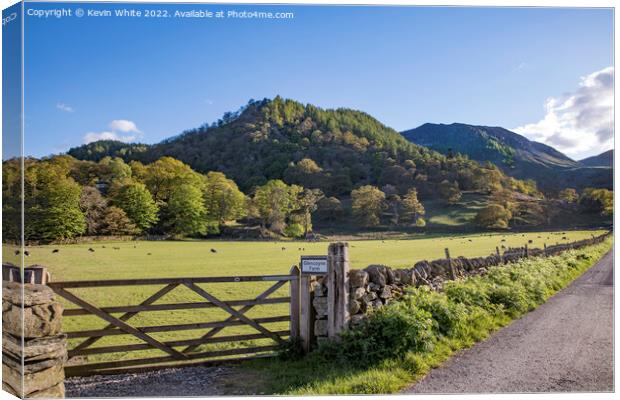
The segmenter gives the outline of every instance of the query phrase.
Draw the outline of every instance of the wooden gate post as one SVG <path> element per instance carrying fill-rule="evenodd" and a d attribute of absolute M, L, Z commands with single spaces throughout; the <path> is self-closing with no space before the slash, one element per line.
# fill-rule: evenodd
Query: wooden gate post
<path fill-rule="evenodd" d="M 293 278 L 290 282 L 290 336 L 291 340 L 299 339 L 300 329 L 300 270 L 298 266 L 295 265 L 291 268 L 290 273 Z"/>
<path fill-rule="evenodd" d="M 349 293 L 349 266 L 348 243 L 342 242 L 330 244 L 328 250 L 327 300 L 328 304 L 328 338 L 337 338 L 339 333 L 348 327 L 350 316 L 348 307 Z"/>
<path fill-rule="evenodd" d="M 447 260 L 450 273 L 451 277 L 451 280 L 456 280 L 457 278 L 455 270 L 451 260 L 450 253 L 448 248 L 445 248 L 445 255 Z"/>
<path fill-rule="evenodd" d="M 316 317 L 314 308 L 312 302 L 312 295 L 314 276 L 302 274 L 299 281 L 299 301 L 300 305 L 299 320 L 299 335 L 301 342 L 303 351 L 308 354 L 312 347 L 314 340 L 314 325 Z"/>

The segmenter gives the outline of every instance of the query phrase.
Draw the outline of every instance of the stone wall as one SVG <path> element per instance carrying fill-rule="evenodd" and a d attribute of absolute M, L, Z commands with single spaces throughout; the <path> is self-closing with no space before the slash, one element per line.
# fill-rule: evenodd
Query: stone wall
<path fill-rule="evenodd" d="M 55 300 L 53 291 L 45 285 L 31 284 L 21 284 L 13 282 L 3 282 L 2 299 L 3 312 L 2 317 L 3 330 L 2 357 L 2 382 L 4 390 L 19 397 L 34 397 L 53 398 L 64 397 L 64 365 L 67 359 L 67 337 L 61 331 L 63 306 Z"/>
<path fill-rule="evenodd" d="M 399 298 L 404 292 L 407 286 L 428 286 L 435 290 L 441 290 L 444 281 L 468 276 L 485 274 L 489 267 L 516 262 L 523 258 L 542 256 L 551 256 L 559 254 L 567 250 L 580 248 L 599 243 L 606 239 L 612 232 L 600 236 L 571 243 L 548 246 L 543 249 L 523 247 L 506 249 L 503 254 L 497 253 L 485 257 L 467 258 L 463 257 L 447 258 L 430 261 L 425 260 L 415 263 L 411 268 L 403 269 L 393 269 L 384 265 L 371 265 L 362 270 L 349 270 L 349 291 L 350 295 L 348 306 L 350 317 L 350 327 L 358 324 L 371 312 L 382 307 Z M 318 341 L 324 340 L 327 336 L 327 285 L 322 281 L 327 278 L 321 277 L 315 287 L 313 303 L 316 313 L 316 317 L 314 333 Z"/>

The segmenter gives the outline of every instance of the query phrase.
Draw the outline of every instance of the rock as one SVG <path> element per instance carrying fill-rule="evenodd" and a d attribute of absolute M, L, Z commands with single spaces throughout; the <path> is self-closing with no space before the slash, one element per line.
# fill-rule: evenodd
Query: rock
<path fill-rule="evenodd" d="M 328 332 L 328 321 L 326 320 L 316 320 L 314 326 L 314 332 L 315 336 L 327 336 Z"/>
<path fill-rule="evenodd" d="M 56 385 L 47 389 L 42 390 L 31 393 L 27 396 L 30 398 L 65 398 L 65 388 L 64 383 L 60 383 Z"/>
<path fill-rule="evenodd" d="M 327 295 L 327 287 L 324 285 L 320 283 L 316 283 L 314 287 L 314 296 L 317 297 L 323 297 Z"/>
<path fill-rule="evenodd" d="M 313 305 L 317 315 L 318 318 L 324 317 L 328 315 L 328 306 L 327 297 L 315 297 L 313 300 Z"/>
<path fill-rule="evenodd" d="M 387 267 L 385 269 L 386 282 L 389 286 L 390 285 L 395 283 L 395 275 L 391 268 Z"/>
<path fill-rule="evenodd" d="M 11 304 L 9 308 L 3 312 L 2 319 L 4 332 L 9 333 L 17 337 L 21 337 L 22 333 L 22 322 L 23 324 L 23 333 L 25 338 L 34 338 L 48 336 L 54 336 L 61 333 L 61 317 L 63 309 L 62 305 L 56 301 L 48 304 L 41 304 L 23 308 L 23 314 L 20 306 Z"/>
<path fill-rule="evenodd" d="M 374 310 L 377 310 L 383 307 L 384 306 L 383 302 L 379 299 L 376 299 L 372 302 L 372 306 Z"/>
<path fill-rule="evenodd" d="M 374 292 L 368 292 L 362 297 L 362 301 L 369 303 L 377 299 L 377 294 Z"/>
<path fill-rule="evenodd" d="M 372 265 L 366 268 L 366 270 L 368 273 L 370 282 L 377 284 L 381 287 L 385 286 L 387 282 L 386 283 L 385 267 L 380 265 Z"/>
<path fill-rule="evenodd" d="M 392 295 L 392 291 L 391 287 L 386 285 L 379 293 L 379 297 L 383 299 L 386 299 L 391 297 Z"/>
<path fill-rule="evenodd" d="M 26 374 L 32 374 L 54 366 L 62 365 L 64 366 L 67 359 L 66 354 L 60 357 L 56 358 L 50 358 L 43 360 L 32 362 L 25 363 L 22 371 L 22 365 L 20 360 L 12 357 L 7 354 L 3 354 L 3 358 L 2 359 L 4 364 L 14 370 Z"/>
<path fill-rule="evenodd" d="M 353 300 L 349 302 L 349 313 L 352 315 L 356 314 L 361 311 L 361 306 L 360 302 Z"/>
<path fill-rule="evenodd" d="M 22 284 L 14 282 L 2 282 L 2 299 L 16 305 L 22 305 L 26 307 L 37 305 L 45 304 L 53 302 L 55 298 L 52 289 L 45 285 L 31 284 Z M 22 285 L 23 287 L 23 298 L 22 295 Z"/>
<path fill-rule="evenodd" d="M 362 287 L 360 287 L 355 289 L 350 292 L 350 295 L 353 300 L 358 300 L 362 298 L 366 293 L 366 289 Z"/>
<path fill-rule="evenodd" d="M 64 378 L 64 368 L 61 364 L 32 374 L 27 374 L 23 375 L 24 395 L 28 396 L 31 393 L 51 388 L 63 382 Z M 12 388 L 21 388 L 22 376 L 18 371 L 16 371 L 4 364 L 2 365 L 2 380 Z"/>
<path fill-rule="evenodd" d="M 375 283 L 371 282 L 368 286 L 368 290 L 372 292 L 379 292 L 381 290 L 381 286 Z"/>
<path fill-rule="evenodd" d="M 67 336 L 63 334 L 48 337 L 31 339 L 24 342 L 24 347 L 22 348 L 21 340 L 11 335 L 5 333 L 3 336 L 3 352 L 11 355 L 18 359 L 23 356 L 25 362 L 55 358 L 59 358 L 66 357 L 67 351 Z"/>
<path fill-rule="evenodd" d="M 349 273 L 349 285 L 352 287 L 364 287 L 368 284 L 369 276 L 367 272 L 363 270 L 350 270 Z"/>

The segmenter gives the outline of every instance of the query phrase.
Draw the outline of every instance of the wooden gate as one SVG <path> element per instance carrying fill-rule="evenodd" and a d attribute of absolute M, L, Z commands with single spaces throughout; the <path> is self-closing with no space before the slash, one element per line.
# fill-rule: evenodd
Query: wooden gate
<path fill-rule="evenodd" d="M 95 316 L 107 323 L 102 329 L 90 330 L 80 330 L 65 332 L 70 340 L 69 361 L 65 369 L 67 376 L 128 372 L 161 368 L 273 356 L 278 347 L 288 337 L 297 336 L 299 331 L 299 269 L 294 265 L 289 275 L 141 279 L 53 282 L 48 283 L 55 293 L 77 307 L 64 309 L 63 317 Z M 197 321 L 193 319 L 181 324 L 137 326 L 128 323 L 139 314 L 158 311 L 193 310 L 206 308 L 216 308 L 224 311 L 228 317 L 217 321 Z M 129 291 L 137 286 L 152 286 L 159 289 L 139 304 L 101 307 L 85 299 L 84 291 L 115 287 L 122 287 Z M 227 301 L 215 296 L 211 288 L 223 283 L 243 284 L 244 283 L 268 282 L 273 284 L 252 299 Z M 183 286 L 206 301 L 176 303 L 156 302 L 172 291 Z M 271 315 L 259 318 L 247 316 L 253 307 L 289 303 L 289 315 Z M 199 337 L 176 340 L 162 340 L 154 337 L 157 332 L 177 332 L 181 331 L 199 331 Z M 118 335 L 128 335 L 138 339 L 140 343 L 92 346 L 103 339 Z M 127 353 L 158 349 L 158 357 L 114 358 L 113 353 Z M 249 326 L 254 330 L 250 333 L 224 336 L 220 334 L 227 327 Z M 238 346 L 201 352 L 199 347 L 216 343 L 223 345 L 233 343 Z M 266 324 L 289 321 L 289 329 L 277 330 L 266 328 Z M 284 290 L 289 283 L 289 296 L 273 297 L 275 292 Z M 251 344 L 258 339 L 267 339 L 269 343 L 258 345 Z M 240 342 L 250 345 L 238 347 Z"/>

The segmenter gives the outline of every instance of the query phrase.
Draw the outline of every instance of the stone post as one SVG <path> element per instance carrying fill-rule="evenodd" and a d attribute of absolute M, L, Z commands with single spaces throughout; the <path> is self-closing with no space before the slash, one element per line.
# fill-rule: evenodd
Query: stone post
<path fill-rule="evenodd" d="M 2 316 L 3 332 L 2 349 L 3 353 L 2 368 L 2 389 L 19 397 L 63 398 L 65 393 L 64 382 L 64 368 L 67 358 L 67 337 L 61 331 L 63 306 L 55 300 L 53 291 L 45 285 L 3 281 L 2 300 L 3 312 Z"/>
<path fill-rule="evenodd" d="M 327 298 L 328 308 L 328 338 L 337 339 L 339 333 L 348 327 L 350 318 L 349 307 L 349 268 L 348 243 L 339 242 L 330 244 L 328 250 Z"/>

